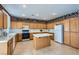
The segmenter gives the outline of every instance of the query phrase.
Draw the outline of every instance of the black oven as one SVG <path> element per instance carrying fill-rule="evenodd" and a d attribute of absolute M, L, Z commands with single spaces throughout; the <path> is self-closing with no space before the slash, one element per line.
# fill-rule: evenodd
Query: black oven
<path fill-rule="evenodd" d="M 29 35 L 29 30 L 22 30 L 22 39 L 28 39 L 30 34 Z"/>

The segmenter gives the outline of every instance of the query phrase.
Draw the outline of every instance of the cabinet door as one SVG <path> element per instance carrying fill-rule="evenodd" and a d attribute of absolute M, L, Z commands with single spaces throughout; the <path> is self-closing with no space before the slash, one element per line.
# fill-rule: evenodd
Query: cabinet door
<path fill-rule="evenodd" d="M 3 28 L 3 13 L 0 9 L 0 28 Z"/>
<path fill-rule="evenodd" d="M 64 32 L 64 44 L 70 45 L 70 33 L 68 32 Z"/>
<path fill-rule="evenodd" d="M 4 29 L 7 29 L 7 16 L 4 12 Z"/>
<path fill-rule="evenodd" d="M 16 29 L 17 28 L 17 24 L 16 21 L 11 21 L 11 27 L 12 29 Z"/>
<path fill-rule="evenodd" d="M 78 30 L 79 26 L 79 22 L 78 17 L 74 17 L 76 18 L 71 18 L 70 21 L 70 28 L 71 32 L 79 32 L 79 28 Z"/>
<path fill-rule="evenodd" d="M 69 19 L 65 19 L 67 20 L 64 20 L 64 31 L 69 31 L 70 30 L 69 27 Z"/>
<path fill-rule="evenodd" d="M 48 23 L 47 26 L 48 29 L 53 29 L 53 23 Z"/>
<path fill-rule="evenodd" d="M 22 28 L 22 22 L 21 21 L 17 21 L 17 28 L 20 29 Z"/>
<path fill-rule="evenodd" d="M 22 33 L 18 33 L 20 34 L 17 34 L 17 40 L 16 41 L 18 42 L 22 41 Z"/>
<path fill-rule="evenodd" d="M 71 46 L 74 47 L 79 48 L 79 33 L 73 33 L 72 31 L 71 36 Z"/>
<path fill-rule="evenodd" d="M 12 55 L 13 51 L 13 38 L 9 40 L 7 44 L 7 53 L 8 55 Z"/>

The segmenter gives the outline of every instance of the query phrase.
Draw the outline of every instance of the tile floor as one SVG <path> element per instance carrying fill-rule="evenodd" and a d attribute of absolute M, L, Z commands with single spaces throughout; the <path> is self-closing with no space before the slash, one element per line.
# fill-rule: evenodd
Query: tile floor
<path fill-rule="evenodd" d="M 41 49 L 37 50 L 34 49 L 32 44 L 32 40 L 28 41 L 30 40 L 26 41 L 24 41 L 17 43 L 16 47 L 14 51 L 13 55 L 79 55 L 79 50 L 65 45 L 64 44 L 60 44 L 55 42 L 51 40 L 51 46 Z"/>

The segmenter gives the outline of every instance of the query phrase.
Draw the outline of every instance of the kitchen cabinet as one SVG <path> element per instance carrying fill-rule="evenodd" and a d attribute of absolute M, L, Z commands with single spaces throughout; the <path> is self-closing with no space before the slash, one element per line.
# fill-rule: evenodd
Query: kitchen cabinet
<path fill-rule="evenodd" d="M 18 33 L 20 34 L 17 34 L 17 40 L 16 41 L 18 42 L 22 41 L 22 33 Z"/>
<path fill-rule="evenodd" d="M 26 28 L 24 27 L 29 28 L 29 22 L 26 22 L 22 21 L 22 28 Z"/>
<path fill-rule="evenodd" d="M 34 23 L 30 23 L 30 29 L 34 29 L 35 26 Z"/>
<path fill-rule="evenodd" d="M 79 32 L 79 21 L 78 17 L 73 17 L 75 18 L 71 18 L 70 21 L 70 31 L 73 32 Z"/>
<path fill-rule="evenodd" d="M 16 45 L 18 41 L 18 36 L 19 38 L 18 34 L 16 34 L 15 39 L 15 45 Z"/>
<path fill-rule="evenodd" d="M 13 51 L 13 38 L 9 40 L 7 44 L 7 53 L 8 55 L 12 55 Z"/>
<path fill-rule="evenodd" d="M 65 19 L 64 22 L 64 31 L 68 31 L 69 33 L 70 29 L 69 22 L 70 20 L 69 19 Z"/>
<path fill-rule="evenodd" d="M 3 28 L 3 13 L 1 9 L 0 12 L 0 28 Z"/>
<path fill-rule="evenodd" d="M 68 32 L 64 32 L 64 44 L 70 45 L 70 33 Z"/>
<path fill-rule="evenodd" d="M 46 24 L 42 23 L 37 23 L 39 22 L 31 23 L 33 22 L 29 23 L 30 25 L 29 24 L 30 28 L 31 29 L 46 29 Z"/>
<path fill-rule="evenodd" d="M 72 32 L 71 35 L 71 46 L 77 48 L 79 48 L 79 33 L 76 33 Z"/>
<path fill-rule="evenodd" d="M 3 22 L 4 26 L 4 29 L 7 29 L 7 16 L 4 12 L 3 16 L 4 14 L 4 24 Z"/>
<path fill-rule="evenodd" d="M 54 27 L 54 23 L 48 23 L 47 25 L 47 29 L 53 29 Z"/>
<path fill-rule="evenodd" d="M 11 21 L 11 27 L 12 29 L 16 29 L 17 27 L 17 22 L 15 21 Z"/>
<path fill-rule="evenodd" d="M 23 28 L 22 24 L 23 26 L 23 22 L 21 21 L 17 21 L 16 20 L 17 26 L 16 28 L 21 29 Z"/>

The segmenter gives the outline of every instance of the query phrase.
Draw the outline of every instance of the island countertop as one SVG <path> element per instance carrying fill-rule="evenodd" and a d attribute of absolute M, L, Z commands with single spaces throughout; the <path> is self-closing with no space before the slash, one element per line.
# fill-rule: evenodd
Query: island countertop
<path fill-rule="evenodd" d="M 33 34 L 33 37 L 39 37 L 37 38 L 42 37 L 53 36 L 53 34 L 43 33 L 41 34 Z"/>

